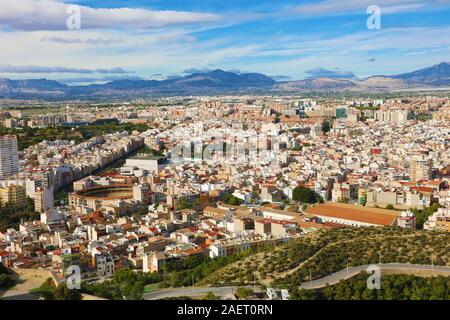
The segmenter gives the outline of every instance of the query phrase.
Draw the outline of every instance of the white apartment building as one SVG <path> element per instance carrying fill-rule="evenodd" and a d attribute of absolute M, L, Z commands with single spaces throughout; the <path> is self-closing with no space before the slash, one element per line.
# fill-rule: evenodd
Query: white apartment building
<path fill-rule="evenodd" d="M 439 208 L 437 212 L 433 213 L 424 224 L 423 228 L 426 230 L 443 231 L 450 232 L 450 209 L 446 208 Z"/>
<path fill-rule="evenodd" d="M 40 213 L 47 212 L 45 211 L 52 210 L 54 207 L 54 198 L 53 189 L 37 188 L 34 195 L 35 210 Z"/>
<path fill-rule="evenodd" d="M 410 164 L 410 171 L 409 173 L 410 177 L 410 181 L 417 182 L 415 181 L 422 180 L 430 180 L 432 176 L 432 163 L 431 159 L 412 159 L 412 160 Z"/>
<path fill-rule="evenodd" d="M 374 113 L 375 120 L 376 120 L 384 122 L 404 122 L 408 120 L 408 111 L 406 110 L 392 110 L 386 111 L 382 110 L 379 110 Z"/>
<path fill-rule="evenodd" d="M 148 185 L 144 184 L 137 184 L 133 185 L 133 199 L 136 201 L 138 201 L 144 204 L 147 204 L 149 200 L 149 195 L 150 189 Z"/>
<path fill-rule="evenodd" d="M 415 215 L 412 211 L 408 210 L 406 211 L 402 211 L 397 219 L 397 225 L 402 228 L 407 229 L 413 230 L 416 229 L 416 219 Z"/>
<path fill-rule="evenodd" d="M 18 154 L 17 137 L 13 135 L 5 135 L 0 137 L 0 179 L 2 180 L 18 173 L 19 171 L 18 158 Z"/>
<path fill-rule="evenodd" d="M 155 157 L 144 155 L 136 155 L 138 156 L 131 157 L 127 159 L 124 167 L 131 168 L 137 168 L 143 170 L 145 170 L 149 172 L 158 173 L 167 165 L 167 162 L 165 158 L 161 157 Z"/>
<path fill-rule="evenodd" d="M 95 257 L 97 268 L 98 277 L 101 278 L 108 278 L 112 276 L 114 272 L 114 262 L 111 256 L 112 255 L 96 254 Z"/>

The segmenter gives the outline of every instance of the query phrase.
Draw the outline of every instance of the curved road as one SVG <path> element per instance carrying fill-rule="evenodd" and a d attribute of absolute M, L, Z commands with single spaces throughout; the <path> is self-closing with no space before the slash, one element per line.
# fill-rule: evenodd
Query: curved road
<path fill-rule="evenodd" d="M 191 297 L 196 296 L 203 296 L 210 292 L 222 297 L 227 297 L 232 298 L 235 291 L 238 287 L 236 286 L 225 286 L 223 287 L 194 287 L 194 291 L 192 287 L 174 288 L 164 289 L 144 294 L 143 296 L 145 300 L 155 300 L 159 299 L 172 297 L 187 296 Z M 257 286 L 255 291 L 260 290 Z M 247 287 L 250 288 L 254 287 Z"/>
<path fill-rule="evenodd" d="M 155 300 L 165 298 L 183 296 L 201 296 L 211 292 L 219 296 L 232 298 L 234 291 L 239 287 L 235 286 L 227 286 L 223 287 L 194 287 L 176 288 L 164 289 L 144 294 L 144 300 Z M 323 278 L 304 283 L 300 286 L 305 289 L 316 289 L 325 287 L 327 284 L 332 285 L 337 283 L 341 280 L 344 280 L 352 277 L 364 271 L 366 271 L 369 265 L 363 265 L 359 266 L 347 268 L 334 273 Z M 381 264 L 381 271 L 406 271 L 411 273 L 427 271 L 434 275 L 443 275 L 450 276 L 450 267 L 425 265 L 403 264 L 397 263 Z M 261 291 L 257 286 L 254 291 Z M 248 288 L 253 288 L 252 286 L 248 286 Z M 377 263 L 376 266 L 380 266 Z"/>

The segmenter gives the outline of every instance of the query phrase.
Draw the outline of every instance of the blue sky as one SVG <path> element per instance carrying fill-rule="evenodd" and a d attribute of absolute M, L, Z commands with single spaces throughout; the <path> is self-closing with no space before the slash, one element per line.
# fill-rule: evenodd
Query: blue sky
<path fill-rule="evenodd" d="M 56 79 L 75 84 L 124 78 L 162 79 L 166 77 L 182 75 L 193 69 L 203 70 L 219 68 L 244 72 L 260 72 L 273 76 L 284 76 L 293 79 L 302 79 L 313 74 L 320 76 L 322 68 L 340 74 L 355 74 L 358 78 L 376 74 L 393 74 L 410 71 L 445 61 L 450 61 L 450 0 L 325 0 L 321 1 L 211 0 L 143 0 L 139 1 L 123 0 L 92 1 L 88 0 L 0 0 L 0 39 L 2 46 L 0 53 L 0 77 L 15 78 L 45 78 Z M 67 7 L 72 4 L 78 5 L 81 13 L 81 30 L 70 30 L 66 28 Z M 381 29 L 369 30 L 366 23 L 369 16 L 366 12 L 367 7 L 375 4 L 381 8 Z"/>

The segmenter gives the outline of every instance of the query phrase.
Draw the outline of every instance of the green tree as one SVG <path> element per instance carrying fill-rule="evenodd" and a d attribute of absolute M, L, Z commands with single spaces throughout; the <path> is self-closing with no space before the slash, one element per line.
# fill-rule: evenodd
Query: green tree
<path fill-rule="evenodd" d="M 360 205 L 365 206 L 366 206 L 367 202 L 367 194 L 365 193 L 360 197 L 359 201 Z"/>
<path fill-rule="evenodd" d="M 56 287 L 52 279 L 48 278 L 39 288 L 32 290 L 32 292 L 41 296 L 46 300 L 82 300 L 82 294 L 76 290 L 68 289 L 67 284 L 63 283 Z"/>
<path fill-rule="evenodd" d="M 2 274 L 0 274 L 0 288 L 2 289 L 6 289 L 11 287 L 14 286 L 15 282 L 8 274 L 4 273 Z"/>
<path fill-rule="evenodd" d="M 54 299 L 57 300 L 81 300 L 82 297 L 81 293 L 75 290 L 69 290 L 65 283 L 61 284 L 55 288 L 53 290 Z"/>
<path fill-rule="evenodd" d="M 333 121 L 331 118 L 325 118 L 322 123 L 322 131 L 325 133 L 329 132 L 331 130 Z"/>
<path fill-rule="evenodd" d="M 229 205 L 240 205 L 244 202 L 243 201 L 235 196 L 230 194 L 227 194 L 223 196 L 222 199 L 223 202 Z"/>
<path fill-rule="evenodd" d="M 306 300 L 402 300 L 449 300 L 448 291 L 450 284 L 449 277 L 440 276 L 429 278 L 424 278 L 412 275 L 397 274 L 385 275 L 383 277 L 380 290 L 372 290 L 368 289 L 366 284 L 367 274 L 363 273 L 352 278 L 341 281 L 335 285 L 313 290 L 297 289 L 299 287 L 292 287 L 290 291 L 291 293 L 291 299 Z"/>
<path fill-rule="evenodd" d="M 411 210 L 415 213 L 416 217 L 416 228 L 419 229 L 423 229 L 423 225 L 427 220 L 429 216 L 430 216 L 438 210 L 441 206 L 439 203 L 436 203 L 424 209 L 419 209 L 415 208 Z"/>
<path fill-rule="evenodd" d="M 347 197 L 339 197 L 338 202 L 341 203 L 348 204 L 349 202 L 349 198 Z"/>
<path fill-rule="evenodd" d="M 238 299 L 243 300 L 247 299 L 253 294 L 253 290 L 249 288 L 241 287 L 240 287 L 236 289 L 236 293 L 235 294 Z"/>
<path fill-rule="evenodd" d="M 208 292 L 204 298 L 204 300 L 221 300 L 220 297 L 211 292 Z"/>
<path fill-rule="evenodd" d="M 34 204 L 34 200 L 30 197 L 26 197 L 25 204 L 23 208 L 18 208 L 7 203 L 2 204 L 0 208 L 0 232 L 12 227 L 17 228 L 22 219 L 26 221 L 38 219 L 39 214 L 35 212 Z"/>
<path fill-rule="evenodd" d="M 303 186 L 297 186 L 293 191 L 293 200 L 303 203 L 308 203 L 310 204 L 320 202 L 322 201 L 321 197 L 314 191 L 310 189 Z"/>

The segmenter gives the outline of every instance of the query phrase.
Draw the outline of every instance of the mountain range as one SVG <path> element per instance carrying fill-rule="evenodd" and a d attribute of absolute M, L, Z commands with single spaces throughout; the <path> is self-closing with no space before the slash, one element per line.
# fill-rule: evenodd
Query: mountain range
<path fill-rule="evenodd" d="M 303 80 L 278 82 L 270 77 L 260 73 L 244 73 L 240 74 L 228 71 L 218 70 L 195 73 L 179 78 L 163 80 L 146 80 L 126 79 L 116 80 L 102 84 L 94 84 L 83 86 L 70 86 L 53 80 L 43 79 L 21 80 L 0 79 L 0 98 L 20 98 L 85 99 L 90 99 L 114 97 L 132 97 L 170 95 L 186 95 L 228 93 L 286 92 L 317 91 L 383 91 L 450 87 L 450 63 L 443 62 L 430 67 L 403 74 L 387 76 L 381 75 L 360 79 L 355 77 L 345 78 L 341 76 L 308 78 Z"/>

